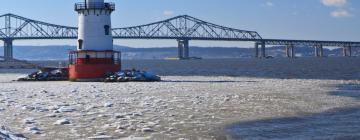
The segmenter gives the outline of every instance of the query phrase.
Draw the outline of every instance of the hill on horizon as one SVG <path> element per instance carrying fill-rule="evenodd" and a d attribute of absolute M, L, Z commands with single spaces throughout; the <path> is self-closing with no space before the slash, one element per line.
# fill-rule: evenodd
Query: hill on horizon
<path fill-rule="evenodd" d="M 61 45 L 53 45 L 51 46 L 14 46 L 14 57 L 18 59 L 29 60 L 67 60 L 69 51 L 75 50 L 77 48 L 75 46 Z M 190 46 L 190 56 L 199 57 L 210 59 L 229 58 L 249 58 L 254 57 L 254 49 L 249 47 L 250 48 L 224 47 L 204 47 Z M 150 48 L 134 48 L 126 46 L 114 45 L 115 50 L 122 52 L 122 59 L 162 59 L 177 56 L 177 47 Z M 277 57 L 284 57 L 285 53 L 285 48 L 281 46 L 275 46 L 273 47 L 267 47 L 266 53 L 270 56 Z M 296 56 L 307 57 L 314 56 L 314 48 L 312 47 L 302 46 L 304 47 L 296 47 L 295 50 Z M 327 56 L 342 56 L 342 48 L 330 49 L 324 48 L 324 54 Z M 360 48 L 353 48 L 353 56 L 360 56 Z M 0 51 L 0 56 L 3 56 L 3 51 Z M 3 50 L 3 47 L 0 47 L 0 50 Z"/>

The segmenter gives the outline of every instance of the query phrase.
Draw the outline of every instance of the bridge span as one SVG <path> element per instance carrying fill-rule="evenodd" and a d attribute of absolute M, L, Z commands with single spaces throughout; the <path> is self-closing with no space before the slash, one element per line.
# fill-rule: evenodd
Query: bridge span
<path fill-rule="evenodd" d="M 112 28 L 113 39 L 166 39 L 177 40 L 178 44 L 178 57 L 181 59 L 189 59 L 189 40 L 196 40 L 221 41 L 239 41 L 254 42 L 255 46 L 255 57 L 266 58 L 266 45 L 278 45 L 285 46 L 286 50 L 286 55 L 289 57 L 294 57 L 294 47 L 299 46 L 313 46 L 315 49 L 315 54 L 318 58 L 324 56 L 323 51 L 323 47 L 343 47 L 343 56 L 351 56 L 353 47 L 360 47 L 360 42 L 342 41 L 331 41 L 309 40 L 295 40 L 273 39 L 264 39 L 255 31 L 250 31 L 237 29 L 226 27 L 211 23 L 187 15 L 183 15 L 161 21 L 143 25 L 123 28 Z M 13 58 L 13 41 L 20 40 L 32 40 L 55 39 L 77 39 L 77 27 L 72 27 L 53 24 L 48 23 L 27 18 L 12 14 L 0 15 L 0 25 L 0 38 L 4 43 L 4 58 L 7 60 Z"/>

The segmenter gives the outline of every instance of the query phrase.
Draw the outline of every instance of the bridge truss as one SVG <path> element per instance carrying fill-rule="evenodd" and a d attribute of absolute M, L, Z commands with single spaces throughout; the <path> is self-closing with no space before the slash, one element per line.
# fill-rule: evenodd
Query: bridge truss
<path fill-rule="evenodd" d="M 77 38 L 77 29 L 76 27 L 72 27 L 57 25 L 34 20 L 11 14 L 0 15 L 0 21 L 4 21 L 5 22 L 0 22 L 0 38 L 1 40 L 5 40 L 9 39 L 11 40 L 24 39 L 68 39 Z"/>
<path fill-rule="evenodd" d="M 235 41 L 247 41 L 262 40 L 261 36 L 255 31 L 250 31 L 242 30 L 231 28 L 221 26 L 198 19 L 187 15 L 179 16 L 165 20 L 149 24 L 138 26 L 123 28 L 113 28 L 113 34 L 114 38 L 131 39 L 167 39 L 190 40 L 212 40 Z"/>
<path fill-rule="evenodd" d="M 258 56 L 258 46 L 261 45 L 261 57 L 265 57 L 265 45 L 277 45 L 298 46 L 302 45 L 313 46 L 335 46 L 356 47 L 360 47 L 360 42 L 330 41 L 300 40 L 263 39 L 257 32 L 253 31 L 242 30 L 221 26 L 186 15 L 183 15 L 165 20 L 144 25 L 122 28 L 112 28 L 113 39 L 172 39 L 178 41 L 178 54 L 179 58 L 189 58 L 189 40 L 202 40 L 225 41 L 248 41 L 255 42 L 256 56 Z M 4 59 L 13 58 L 12 44 L 14 40 L 39 39 L 76 39 L 78 27 L 72 27 L 53 24 L 48 23 L 27 18 L 12 14 L 6 14 L 4 15 L 0 15 L 0 40 L 4 41 Z"/>

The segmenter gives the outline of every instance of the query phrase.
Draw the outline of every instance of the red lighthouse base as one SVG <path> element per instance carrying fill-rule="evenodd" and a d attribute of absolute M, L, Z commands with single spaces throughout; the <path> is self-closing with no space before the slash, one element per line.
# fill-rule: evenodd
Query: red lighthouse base
<path fill-rule="evenodd" d="M 106 76 L 107 74 L 117 72 L 121 69 L 121 65 L 120 54 L 119 52 L 111 51 L 77 51 L 75 52 L 71 52 L 69 56 L 69 79 L 72 81 L 96 81 L 103 80 Z"/>

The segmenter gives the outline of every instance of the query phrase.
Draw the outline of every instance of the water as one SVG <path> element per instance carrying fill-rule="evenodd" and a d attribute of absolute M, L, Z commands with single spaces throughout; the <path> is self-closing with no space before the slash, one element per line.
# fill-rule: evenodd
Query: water
<path fill-rule="evenodd" d="M 327 58 L 302 58 L 290 59 L 286 58 L 264 59 L 215 59 L 193 60 L 178 61 L 172 60 L 122 60 L 122 69 L 137 69 L 150 71 L 165 76 L 237 76 L 246 77 L 269 78 L 292 79 L 335 79 L 333 80 L 342 79 L 360 79 L 360 72 L 359 68 L 360 64 L 360 58 L 337 57 Z M 49 66 L 58 67 L 60 61 L 45 61 L 39 62 L 39 61 L 35 63 L 45 66 Z M 66 65 L 66 61 L 61 63 Z"/>
<path fill-rule="evenodd" d="M 75 106 L 80 101 L 92 106 L 98 106 L 110 100 L 122 100 L 130 98 L 137 99 L 137 103 L 132 101 L 125 104 L 114 104 L 119 107 L 113 109 L 95 108 L 91 111 L 113 114 L 126 110 L 145 111 L 144 115 L 136 119 L 141 119 L 145 122 L 152 121 L 154 115 L 158 116 L 161 126 L 156 132 L 159 137 L 154 138 L 165 139 L 187 138 L 192 139 L 210 139 L 217 136 L 221 139 L 227 138 L 232 139 L 360 139 L 360 84 L 360 58 L 304 58 L 290 59 L 280 58 L 264 60 L 258 59 L 219 59 L 180 61 L 154 60 L 123 60 L 123 69 L 130 69 L 134 68 L 153 72 L 162 75 L 165 81 L 153 83 L 87 83 L 47 82 L 50 84 L 36 83 L 9 82 L 13 76 L 13 74 L 0 74 L 0 81 L 4 79 L 0 90 L 5 100 L 15 101 L 6 113 L 0 114 L 1 118 L 7 118 L 1 121 L 18 132 L 27 134 L 19 120 L 29 116 L 39 115 L 38 121 L 48 138 L 60 138 L 65 135 L 73 139 L 91 136 L 106 123 L 112 123 L 108 118 L 89 121 L 83 120 L 92 120 L 93 116 L 80 115 L 76 112 L 66 116 L 76 122 L 84 122 L 69 127 L 65 130 L 61 130 L 51 124 L 55 121 L 51 118 L 41 117 L 47 114 L 39 112 L 25 112 L 19 108 L 24 104 L 32 105 L 38 101 L 43 102 L 39 105 L 51 106 L 64 101 Z M 39 95 L 38 89 L 43 89 L 59 97 L 55 98 L 51 96 L 38 96 L 34 98 L 24 98 L 28 95 Z M 97 90 L 106 91 L 105 98 L 90 98 L 98 95 Z M 160 133 L 170 127 L 180 130 L 170 133 Z M 114 131 L 103 131 L 115 137 L 123 137 Z M 57 66 L 59 62 L 37 62 L 46 65 Z M 151 102 L 153 106 L 136 107 L 140 104 Z M 72 128 L 79 130 L 79 135 L 71 135 Z M 18 116 L 16 120 L 12 119 L 14 115 L 21 112 L 26 114 Z M 84 131 L 79 125 L 92 129 L 91 131 Z M 165 101 L 163 102 L 148 101 L 148 98 Z M 130 135 L 135 135 L 136 131 L 126 131 Z M 77 95 L 69 91 L 73 90 L 80 91 Z M 173 118 L 169 120 L 169 114 L 175 114 Z M 28 134 L 32 138 L 38 138 L 39 136 Z M 79 112 L 83 113 L 87 112 L 80 108 Z M 57 90 L 60 86 L 65 90 Z M 15 93 L 8 89 L 16 89 Z M 163 108 L 164 102 L 168 107 Z M 4 70 L 5 73 L 10 70 Z M 135 120 L 127 120 L 131 122 Z"/>
<path fill-rule="evenodd" d="M 341 108 L 333 109 L 325 112 L 312 114 L 303 116 L 291 117 L 277 118 L 245 122 L 241 122 L 237 124 L 231 125 L 225 129 L 232 139 L 342 139 L 346 140 L 353 139 L 360 139 L 360 106 L 353 106 L 355 107 Z M 360 101 L 360 84 L 345 84 L 343 85 L 338 85 L 338 89 L 334 92 L 328 93 L 331 95 L 338 96 L 350 97 Z"/>

